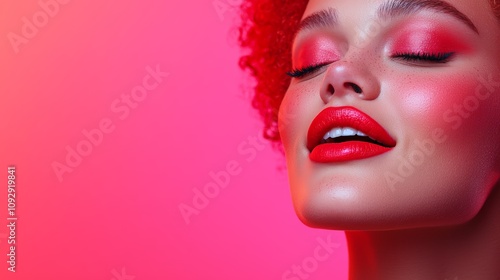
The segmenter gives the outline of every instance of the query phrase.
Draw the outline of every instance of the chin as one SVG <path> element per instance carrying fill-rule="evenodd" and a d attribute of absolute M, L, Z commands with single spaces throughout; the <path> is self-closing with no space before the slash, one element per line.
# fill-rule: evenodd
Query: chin
<path fill-rule="evenodd" d="M 468 192 L 457 192 L 440 195 L 408 192 L 395 193 L 380 191 L 381 186 L 374 184 L 357 185 L 344 183 L 338 184 L 333 185 L 321 184 L 317 185 L 292 184 L 292 197 L 295 211 L 299 219 L 306 225 L 313 228 L 317 228 L 348 231 L 353 230 L 376 231 L 455 226 L 465 224 L 476 217 L 484 205 L 488 194 L 482 194 L 472 195 Z M 369 189 L 374 191 L 365 191 Z"/>
<path fill-rule="evenodd" d="M 419 213 L 413 213 L 413 215 L 403 215 L 390 211 L 383 213 L 369 213 L 369 210 L 361 208 L 352 210 L 347 212 L 343 209 L 332 209 L 333 207 L 324 207 L 321 205 L 302 205 L 296 207 L 295 210 L 298 217 L 303 224 L 312 228 L 349 231 L 353 231 L 357 230 L 364 231 L 378 231 L 401 230 L 438 227 L 457 226 L 467 223 L 477 216 L 478 211 L 471 210 L 453 215 L 441 220 L 438 220 L 423 213 L 419 218 Z"/>

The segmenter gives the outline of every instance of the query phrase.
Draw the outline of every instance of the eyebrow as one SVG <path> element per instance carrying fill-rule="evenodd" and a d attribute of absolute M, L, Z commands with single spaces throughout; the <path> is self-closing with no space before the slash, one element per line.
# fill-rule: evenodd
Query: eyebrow
<path fill-rule="evenodd" d="M 391 0 L 380 5 L 377 12 L 377 17 L 384 19 L 389 19 L 401 16 L 406 16 L 414 14 L 423 9 L 430 10 L 450 15 L 464 23 L 476 33 L 480 34 L 477 28 L 469 18 L 450 4 L 441 0 Z M 324 27 L 331 27 L 338 24 L 337 10 L 333 8 L 329 8 L 312 14 L 303 19 L 299 24 L 296 34 L 312 29 Z"/>
<path fill-rule="evenodd" d="M 310 29 L 325 27 L 335 26 L 338 22 L 337 10 L 333 8 L 327 8 L 329 9 L 322 10 L 314 13 L 308 16 L 301 21 L 299 25 L 298 31 L 297 33 L 301 32 L 305 30 Z"/>
<path fill-rule="evenodd" d="M 479 34 L 478 30 L 471 20 L 464 14 L 450 4 L 444 1 L 440 0 L 418 0 L 414 1 L 404 0 L 392 0 L 385 3 L 380 6 L 377 13 L 380 18 L 393 18 L 399 16 L 411 15 L 417 12 L 422 9 L 433 10 L 442 13 L 450 15 L 463 22 L 476 33 Z"/>

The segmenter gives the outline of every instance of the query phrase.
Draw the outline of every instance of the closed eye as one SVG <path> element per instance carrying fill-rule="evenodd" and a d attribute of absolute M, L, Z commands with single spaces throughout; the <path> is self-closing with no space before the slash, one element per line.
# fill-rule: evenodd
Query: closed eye
<path fill-rule="evenodd" d="M 426 63 L 445 63 L 449 62 L 452 58 L 454 54 L 453 52 L 441 53 L 430 53 L 418 52 L 415 52 L 411 53 L 396 53 L 390 57 L 392 58 L 399 59 L 407 62 Z"/>
<path fill-rule="evenodd" d="M 304 67 L 305 68 L 294 69 L 288 72 L 287 71 L 287 75 L 293 78 L 300 78 L 313 74 L 318 71 L 323 67 L 331 63 L 332 62 L 325 62 L 327 63 L 322 63 Z"/>

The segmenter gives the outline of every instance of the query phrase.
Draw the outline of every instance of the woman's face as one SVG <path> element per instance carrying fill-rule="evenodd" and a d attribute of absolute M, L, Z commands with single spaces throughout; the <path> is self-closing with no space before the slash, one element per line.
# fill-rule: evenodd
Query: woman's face
<path fill-rule="evenodd" d="M 480 1 L 332 0 L 309 0 L 300 29 L 295 38 L 292 51 L 293 77 L 280 109 L 279 127 L 286 155 L 293 200 L 297 214 L 305 224 L 315 227 L 350 230 L 363 229 L 398 229 L 458 224 L 468 221 L 478 213 L 499 178 L 500 158 L 500 28 L 487 0 Z"/>

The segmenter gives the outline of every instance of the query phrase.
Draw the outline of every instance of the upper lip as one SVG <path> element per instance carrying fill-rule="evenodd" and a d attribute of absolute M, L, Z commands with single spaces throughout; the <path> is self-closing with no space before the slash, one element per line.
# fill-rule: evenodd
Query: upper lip
<path fill-rule="evenodd" d="M 380 124 L 363 112 L 353 107 L 347 106 L 343 107 L 329 107 L 320 112 L 313 120 L 309 128 L 307 138 L 307 148 L 311 151 L 318 145 L 320 144 L 325 134 L 334 128 L 342 128 L 349 127 L 362 132 L 382 146 L 391 147 L 395 146 L 396 142 Z"/>

